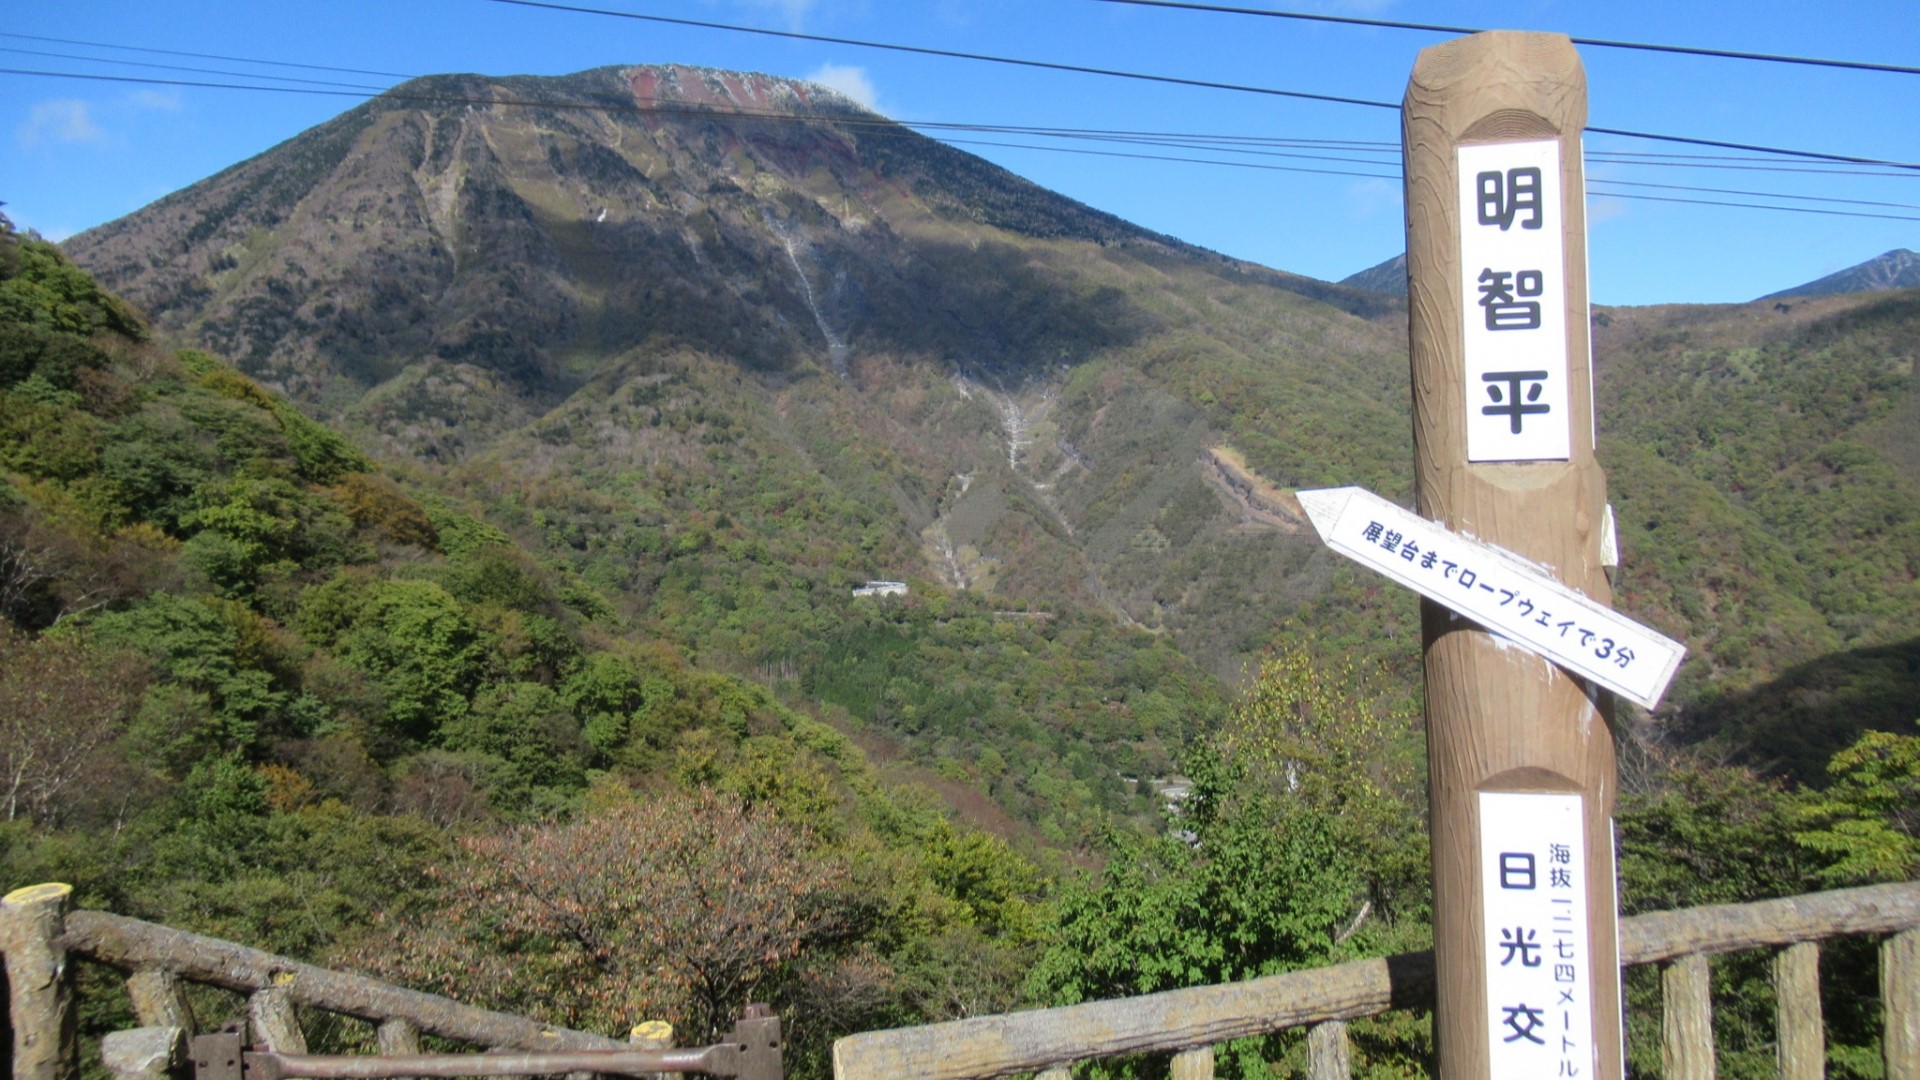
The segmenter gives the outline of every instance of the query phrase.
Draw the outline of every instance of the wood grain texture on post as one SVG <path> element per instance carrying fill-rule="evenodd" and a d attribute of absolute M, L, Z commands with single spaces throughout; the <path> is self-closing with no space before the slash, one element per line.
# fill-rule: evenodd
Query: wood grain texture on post
<path fill-rule="evenodd" d="M 1920 930 L 1909 929 L 1890 936 L 1881 946 L 1881 982 L 1884 1017 L 1883 1045 L 1884 1073 L 1888 1080 L 1920 1080 Z"/>
<path fill-rule="evenodd" d="M 134 971 L 125 982 L 136 1016 L 141 1026 L 157 1028 L 176 1027 L 182 1029 L 190 1039 L 195 1030 L 194 1017 L 182 983 L 175 973 L 166 968 L 146 967 Z"/>
<path fill-rule="evenodd" d="M 1424 517 L 1515 552 L 1601 604 L 1612 604 L 1601 552 L 1606 480 L 1594 456 L 1581 140 L 1586 114 L 1585 78 L 1578 56 L 1566 36 L 1493 31 L 1442 43 L 1420 52 L 1402 105 L 1409 276 L 1409 322 L 1418 512 Z M 1610 696 L 1428 600 L 1423 602 L 1438 995 L 1436 1026 L 1441 1074 L 1453 1080 L 1487 1076 L 1491 1067 L 1487 959 L 1497 944 L 1484 921 L 1478 802 L 1481 792 L 1550 792 L 1582 795 L 1585 865 L 1579 871 L 1591 935 L 1580 982 L 1592 1012 L 1591 1063 L 1580 1076 L 1622 1076 L 1611 820 L 1617 785 Z M 1559 264 L 1465 265 L 1462 230 L 1474 225 L 1518 236 L 1528 227 L 1558 246 Z M 1559 160 L 1557 174 L 1537 167 L 1461 176 L 1461 150 L 1522 145 Z M 1518 344 L 1555 359 L 1534 364 L 1511 358 L 1498 365 L 1540 369 L 1489 371 L 1484 351 Z M 1510 430 L 1520 450 L 1486 450 L 1487 434 L 1503 438 Z M 1475 194 L 1462 183 L 1479 183 L 1477 219 L 1463 223 Z M 1550 420 L 1558 439 L 1530 440 Z"/>
<path fill-rule="evenodd" d="M 16 1080 L 72 1080 L 79 1072 L 77 1016 L 64 929 L 72 891 L 70 884 L 52 883 L 19 888 L 0 899 L 0 950 L 4 950 L 12 1049 L 11 1076 Z"/>

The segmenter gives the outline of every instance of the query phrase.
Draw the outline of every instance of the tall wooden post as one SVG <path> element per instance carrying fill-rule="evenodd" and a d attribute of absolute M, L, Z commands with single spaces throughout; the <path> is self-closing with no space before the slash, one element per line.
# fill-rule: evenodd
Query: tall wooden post
<path fill-rule="evenodd" d="M 1423 49 L 1405 92 L 1403 122 L 1417 505 L 1422 516 L 1516 552 L 1602 604 L 1612 602 L 1601 554 L 1606 482 L 1594 456 L 1581 137 L 1587 111 L 1583 68 L 1566 36 L 1490 31 Z M 1617 787 L 1610 695 L 1427 599 L 1423 606 L 1438 990 L 1436 1023 L 1441 1075 L 1449 1080 L 1525 1074 L 1607 1080 L 1623 1075 L 1611 812 Z M 1555 815 L 1570 823 L 1551 837 L 1543 821 Z"/>
<path fill-rule="evenodd" d="M 60 882 L 19 888 L 0 899 L 0 951 L 4 951 L 12 1040 L 12 1080 L 73 1080 L 79 1073 L 76 1011 L 63 927 L 73 888 Z"/>

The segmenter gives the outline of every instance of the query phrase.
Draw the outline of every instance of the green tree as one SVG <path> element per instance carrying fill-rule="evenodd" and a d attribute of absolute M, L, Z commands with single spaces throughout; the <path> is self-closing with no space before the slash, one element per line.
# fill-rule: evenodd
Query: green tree
<path fill-rule="evenodd" d="M 1429 858 L 1423 758 L 1416 713 L 1393 697 L 1378 678 L 1368 678 L 1350 659 L 1331 665 L 1318 658 L 1314 641 L 1293 642 L 1264 657 L 1248 689 L 1233 705 L 1217 740 L 1220 753 L 1276 798 L 1309 806 L 1325 815 L 1337 839 L 1365 876 L 1370 900 L 1382 915 L 1424 918 L 1429 901 Z"/>
<path fill-rule="evenodd" d="M 1047 929 L 1049 946 L 1029 977 L 1028 992 L 1044 1004 L 1059 1005 L 1251 978 L 1330 962 L 1355 921 L 1364 894 L 1360 872 L 1323 811 L 1299 803 L 1287 804 L 1248 782 L 1244 770 L 1201 750 L 1188 765 L 1195 784 L 1182 813 L 1164 836 L 1144 842 L 1113 835 L 1104 872 L 1097 879 L 1064 888 Z M 1243 1076 L 1263 1076 L 1277 1048 L 1264 1039 L 1233 1044 L 1226 1054 Z M 1134 1075 L 1131 1064 L 1115 1064 L 1116 1075 Z"/>
<path fill-rule="evenodd" d="M 1806 826 L 1794 834 L 1796 842 L 1829 861 L 1815 875 L 1824 884 L 1838 886 L 1913 879 L 1920 870 L 1920 736 L 1870 731 L 1833 757 L 1828 767 L 1830 785 L 1823 791 L 1807 793 L 1803 810 Z"/>
<path fill-rule="evenodd" d="M 342 659 L 373 676 L 386 696 L 385 728 L 389 734 L 415 741 L 426 741 L 439 725 L 464 716 L 485 667 L 487 642 L 463 605 L 436 582 L 417 580 L 382 581 L 373 586 L 339 640 Z"/>

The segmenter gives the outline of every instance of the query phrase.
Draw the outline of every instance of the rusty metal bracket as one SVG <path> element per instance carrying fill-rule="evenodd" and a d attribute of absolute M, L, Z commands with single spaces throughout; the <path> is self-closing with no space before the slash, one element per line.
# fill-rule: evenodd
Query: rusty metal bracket
<path fill-rule="evenodd" d="M 783 1041 L 780 1021 L 767 1004 L 755 1003 L 747 1006 L 742 1017 L 736 1023 L 730 1045 L 738 1048 L 738 1058 L 732 1075 L 740 1080 L 783 1080 Z"/>
<path fill-rule="evenodd" d="M 194 1037 L 190 1044 L 190 1058 L 194 1080 L 243 1080 L 245 1048 L 244 1026 L 230 1025 L 218 1032 Z"/>

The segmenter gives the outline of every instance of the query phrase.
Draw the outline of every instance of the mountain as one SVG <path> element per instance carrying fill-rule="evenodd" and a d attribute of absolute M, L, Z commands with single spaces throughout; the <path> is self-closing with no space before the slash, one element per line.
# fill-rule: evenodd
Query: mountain
<path fill-rule="evenodd" d="M 1406 257 L 1404 252 L 1383 262 L 1342 279 L 1339 284 L 1349 287 L 1397 296 L 1406 296 L 1408 291 Z"/>
<path fill-rule="evenodd" d="M 1147 232 L 886 121 L 817 86 L 761 76 L 670 67 L 597 70 L 555 80 L 447 76 L 417 81 L 66 246 L 78 261 L 152 313 L 159 326 L 212 348 L 383 450 L 438 463 L 492 462 L 541 486 L 587 483 L 630 500 L 638 475 L 709 490 L 703 510 L 746 522 L 780 509 L 746 509 L 768 487 L 776 500 L 846 501 L 861 567 L 782 550 L 773 564 L 811 563 L 838 587 L 862 576 L 923 577 L 1041 607 L 1065 604 L 1107 610 L 1124 621 L 1209 640 L 1195 649 L 1226 673 L 1265 638 L 1272 614 L 1247 579 L 1289 589 L 1282 566 L 1315 558 L 1304 540 L 1249 533 L 1199 464 L 1209 445 L 1232 442 L 1258 471 L 1284 485 L 1345 479 L 1403 488 L 1391 437 L 1353 439 L 1349 426 L 1394 432 L 1405 409 L 1397 326 L 1369 321 L 1391 307 L 1369 294 L 1241 263 Z"/>
<path fill-rule="evenodd" d="M 608 596 L 634 628 L 673 641 L 703 667 L 749 676 L 822 710 L 884 757 L 892 753 L 1070 844 L 1090 807 L 1150 816 L 1153 807 L 1128 778 L 1165 770 L 1187 734 L 1219 715 L 1220 689 L 1275 640 L 1311 637 L 1323 652 L 1388 665 L 1414 696 L 1418 608 L 1409 596 L 1334 561 L 1286 509 L 1291 488 L 1357 484 L 1404 501 L 1410 494 L 1404 304 L 1391 296 L 1242 263 L 1133 226 L 891 123 L 818 86 L 762 76 L 680 67 L 633 67 L 550 79 L 444 75 L 416 81 L 65 246 L 78 262 L 152 313 L 161 332 L 218 350 L 377 453 L 412 459 L 424 483 L 489 510 L 490 520 Z M 1914 487 L 1913 292 L 1764 304 L 1597 310 L 1594 320 L 1602 438 L 1629 563 L 1620 605 L 1694 647 L 1661 721 L 1686 738 L 1738 738 L 1742 720 L 1704 708 L 1829 654 L 1893 644 L 1919 618 Z M 907 582 L 907 600 L 851 596 L 869 578 Z"/>
<path fill-rule="evenodd" d="M 762 76 L 670 67 L 604 69 L 558 79 L 445 76 L 416 81 L 65 246 L 75 260 L 149 312 L 161 332 L 220 353 L 380 454 L 414 461 L 442 492 L 493 508 L 492 520 L 606 593 L 639 631 L 671 640 L 704 667 L 751 676 L 825 709 L 862 738 L 993 799 L 1062 844 L 1084 835 L 1090 806 L 1153 817 L 1146 786 L 1115 778 L 1164 775 L 1186 734 L 1219 713 L 1221 690 L 1292 612 L 1353 584 L 1308 535 L 1250 519 L 1207 455 L 1225 445 L 1279 486 L 1352 482 L 1404 492 L 1405 368 L 1393 306 L 1376 296 L 1228 259 L 1129 225 L 884 120 L 819 87 Z M 852 589 L 873 578 L 909 582 L 909 600 L 854 599 Z M 1329 605 L 1364 639 L 1371 598 Z"/>
<path fill-rule="evenodd" d="M 1765 300 L 1893 290 L 1920 287 L 1920 256 L 1908 249 L 1895 249 L 1852 267 L 1793 288 L 1769 294 L 1759 299 Z"/>

